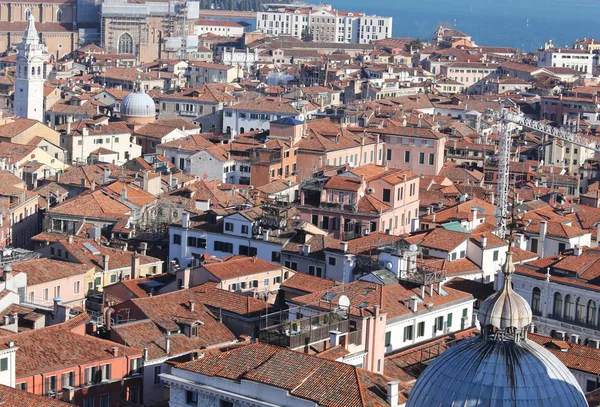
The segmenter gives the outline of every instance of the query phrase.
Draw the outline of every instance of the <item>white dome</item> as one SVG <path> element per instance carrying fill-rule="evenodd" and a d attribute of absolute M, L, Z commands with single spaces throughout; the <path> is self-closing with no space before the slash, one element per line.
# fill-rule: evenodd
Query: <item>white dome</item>
<path fill-rule="evenodd" d="M 138 91 L 127 95 L 123 100 L 120 107 L 120 114 L 125 117 L 144 118 L 155 118 L 155 104 L 153 99 L 147 94 L 141 91 Z"/>
<path fill-rule="evenodd" d="M 420 376 L 410 394 L 406 407 L 520 407 L 533 406 L 556 407 L 588 407 L 585 397 L 574 376 L 553 354 L 533 341 L 526 340 L 519 343 L 511 341 L 496 341 L 481 337 L 476 337 L 462 342 L 438 356 Z"/>

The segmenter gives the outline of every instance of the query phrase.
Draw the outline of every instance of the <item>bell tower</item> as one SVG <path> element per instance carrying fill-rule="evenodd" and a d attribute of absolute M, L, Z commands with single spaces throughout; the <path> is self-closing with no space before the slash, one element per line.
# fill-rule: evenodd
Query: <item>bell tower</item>
<path fill-rule="evenodd" d="M 28 23 L 22 39 L 22 43 L 18 45 L 17 62 L 17 67 L 15 81 L 14 113 L 16 117 L 34 119 L 44 123 L 43 93 L 46 76 L 45 67 L 45 62 L 48 58 L 47 49 L 40 41 L 34 22 L 34 17 L 30 14 L 28 17 Z"/>

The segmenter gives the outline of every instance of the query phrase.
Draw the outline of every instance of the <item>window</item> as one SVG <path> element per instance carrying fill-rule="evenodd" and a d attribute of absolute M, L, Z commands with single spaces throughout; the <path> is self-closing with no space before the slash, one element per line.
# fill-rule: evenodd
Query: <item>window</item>
<path fill-rule="evenodd" d="M 101 380 L 103 381 L 107 381 L 111 379 L 111 365 L 109 364 L 104 364 L 106 365 L 101 365 Z"/>
<path fill-rule="evenodd" d="M 94 407 L 94 397 L 90 396 L 86 397 L 84 397 L 83 402 L 83 407 Z"/>
<path fill-rule="evenodd" d="M 583 298 L 579 297 L 576 302 L 576 322 L 580 323 L 584 323 L 585 321 L 585 302 Z"/>
<path fill-rule="evenodd" d="M 410 151 L 405 151 L 404 156 L 404 162 L 406 163 L 410 162 Z"/>
<path fill-rule="evenodd" d="M 55 248 L 53 247 L 51 247 L 50 250 L 51 255 L 54 255 L 55 253 Z"/>
<path fill-rule="evenodd" d="M 85 369 L 85 384 L 88 385 L 90 384 L 99 382 L 98 377 L 98 367 L 94 366 L 93 367 L 89 367 Z"/>
<path fill-rule="evenodd" d="M 453 316 L 452 312 L 451 314 L 450 312 L 447 317 L 447 327 L 450 328 L 452 324 Z"/>
<path fill-rule="evenodd" d="M 499 255 L 499 250 L 495 250 L 493 253 L 493 261 L 498 261 Z"/>
<path fill-rule="evenodd" d="M 273 284 L 280 284 L 281 282 L 281 276 L 278 276 L 273 279 Z"/>
<path fill-rule="evenodd" d="M 443 316 L 439 316 L 441 317 L 437 317 L 435 320 L 434 330 L 443 330 Z"/>
<path fill-rule="evenodd" d="M 63 389 L 67 386 L 74 387 L 74 372 L 67 372 L 62 374 L 61 381 L 62 389 Z"/>
<path fill-rule="evenodd" d="M 573 298 L 574 297 L 569 294 L 565 296 L 565 301 L 564 299 L 565 304 L 564 311 L 564 318 L 569 319 L 573 319 L 574 315 L 574 302 Z"/>
<path fill-rule="evenodd" d="M 335 266 L 336 264 L 336 258 L 334 257 L 329 257 L 328 264 L 332 266 Z"/>
<path fill-rule="evenodd" d="M 466 318 L 468 315 L 468 308 L 464 308 L 462 311 L 462 318 Z"/>
<path fill-rule="evenodd" d="M 534 238 L 531 238 L 531 252 L 538 253 L 538 240 Z"/>
<path fill-rule="evenodd" d="M 425 160 L 425 154 L 424 152 L 420 152 L 419 155 L 419 164 L 424 164 Z"/>
<path fill-rule="evenodd" d="M 241 228 L 241 233 L 244 234 L 248 234 L 249 229 L 248 225 L 242 225 Z"/>
<path fill-rule="evenodd" d="M 532 292 L 532 296 L 531 305 L 532 311 L 535 315 L 540 313 L 540 307 L 541 293 L 539 288 L 535 287 Z"/>
<path fill-rule="evenodd" d="M 49 299 L 49 290 L 50 289 L 47 288 L 43 289 L 43 299 L 44 301 L 48 301 Z"/>
<path fill-rule="evenodd" d="M 265 287 L 269 286 L 270 279 L 268 278 L 264 278 L 263 281 L 263 286 L 265 286 Z"/>
<path fill-rule="evenodd" d="M 22 391 L 27 391 L 28 389 L 27 383 L 25 382 L 21 383 L 16 384 L 15 388 Z"/>
<path fill-rule="evenodd" d="M 129 401 L 133 403 L 139 403 L 139 386 L 134 386 L 129 389 Z"/>
<path fill-rule="evenodd" d="M 215 241 L 214 244 L 214 250 L 216 251 L 220 251 L 228 253 L 233 253 L 233 245 L 234 244 L 225 242 Z"/>
<path fill-rule="evenodd" d="M 403 340 L 405 341 L 412 340 L 413 338 L 413 326 L 411 325 L 404 327 L 404 333 Z"/>
<path fill-rule="evenodd" d="M 392 151 L 391 149 L 387 149 L 386 154 L 386 159 L 389 161 L 393 160 L 392 159 Z"/>
<path fill-rule="evenodd" d="M 102 281 L 101 277 L 96 277 L 94 283 L 95 283 L 95 287 L 98 287 L 102 285 Z"/>
<path fill-rule="evenodd" d="M 587 312 L 587 318 L 586 323 L 589 325 L 595 325 L 596 321 L 596 317 L 597 309 L 596 304 L 594 300 L 590 300 L 588 301 Z"/>
<path fill-rule="evenodd" d="M 7 357 L 5 358 L 0 359 L 0 372 L 4 372 L 8 370 L 8 359 Z"/>
<path fill-rule="evenodd" d="M 119 38 L 118 43 L 118 53 L 121 54 L 133 54 L 134 52 L 134 44 L 133 39 L 131 35 L 127 33 L 123 33 Z"/>
<path fill-rule="evenodd" d="M 109 401 L 109 394 L 104 394 L 100 396 L 100 407 L 108 407 L 110 406 Z"/>
<path fill-rule="evenodd" d="M 425 322 L 423 321 L 424 322 L 419 322 L 417 328 L 417 337 L 423 337 L 425 334 Z"/>
<path fill-rule="evenodd" d="M 566 249 L 566 244 L 564 243 L 559 243 L 558 246 L 558 252 L 560 253 L 564 253 Z"/>
<path fill-rule="evenodd" d="M 190 391 L 186 391 L 186 403 L 189 404 L 197 405 L 198 401 L 198 393 Z"/>
<path fill-rule="evenodd" d="M 160 365 L 154 367 L 154 384 L 159 384 L 160 382 L 160 375 L 162 370 L 162 366 Z"/>
<path fill-rule="evenodd" d="M 226 222 L 225 225 L 225 230 L 228 231 L 232 232 L 234 231 L 234 227 L 233 223 L 230 222 Z"/>
<path fill-rule="evenodd" d="M 387 331 L 385 337 L 385 345 L 386 347 L 391 345 L 391 331 Z"/>
<path fill-rule="evenodd" d="M 46 394 L 56 392 L 57 390 L 56 376 L 49 376 L 45 378 L 45 392 Z"/>
<path fill-rule="evenodd" d="M 60 293 L 61 294 L 60 286 L 55 286 L 54 289 L 54 297 L 52 298 L 59 298 L 61 297 Z"/>
<path fill-rule="evenodd" d="M 220 402 L 219 407 L 234 407 L 233 402 L 228 401 L 224 400 L 220 400 Z"/>
<path fill-rule="evenodd" d="M 173 237 L 173 244 L 176 245 L 181 245 L 181 235 L 177 234 L 174 234 Z"/>
<path fill-rule="evenodd" d="M 280 263 L 281 261 L 281 253 L 279 252 L 274 251 L 272 252 L 271 261 L 274 262 Z"/>

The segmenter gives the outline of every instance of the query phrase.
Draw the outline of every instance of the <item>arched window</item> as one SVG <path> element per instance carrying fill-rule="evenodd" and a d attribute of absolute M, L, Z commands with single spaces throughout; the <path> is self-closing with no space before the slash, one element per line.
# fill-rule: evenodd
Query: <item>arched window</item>
<path fill-rule="evenodd" d="M 573 297 L 569 294 L 565 296 L 565 303 L 564 314 L 563 314 L 565 319 L 573 319 L 574 315 L 574 302 Z"/>
<path fill-rule="evenodd" d="M 26 20 L 29 19 L 30 15 L 31 15 L 31 11 L 30 9 L 26 9 L 25 12 L 25 18 Z"/>
<path fill-rule="evenodd" d="M 35 67 L 32 67 L 31 70 L 31 75 L 35 75 Z"/>
<path fill-rule="evenodd" d="M 539 288 L 535 287 L 533 290 L 532 295 L 531 307 L 534 314 L 539 314 L 541 310 L 540 309 L 540 305 L 541 293 Z"/>
<path fill-rule="evenodd" d="M 246 133 L 245 132 L 245 131 L 244 127 L 241 127 L 240 130 L 240 134 Z"/>
<path fill-rule="evenodd" d="M 118 53 L 121 54 L 133 54 L 134 52 L 134 44 L 133 39 L 131 35 L 127 33 L 123 33 L 119 38 L 118 45 Z"/>
<path fill-rule="evenodd" d="M 586 323 L 589 325 L 595 325 L 596 323 L 596 319 L 597 309 L 595 301 L 591 300 L 588 301 L 587 310 L 587 318 Z"/>
<path fill-rule="evenodd" d="M 37 75 L 41 75 L 41 67 L 38 67 L 37 70 Z"/>
<path fill-rule="evenodd" d="M 585 301 L 580 297 L 579 297 L 576 302 L 576 322 L 580 323 L 584 323 L 585 321 Z"/>
<path fill-rule="evenodd" d="M 553 317 L 557 319 L 559 319 L 562 317 L 563 301 L 562 295 L 558 292 L 557 291 L 554 295 L 553 313 Z"/>
<path fill-rule="evenodd" d="M 57 22 L 61 22 L 62 20 L 63 14 L 62 10 L 58 9 L 56 13 L 56 20 Z"/>

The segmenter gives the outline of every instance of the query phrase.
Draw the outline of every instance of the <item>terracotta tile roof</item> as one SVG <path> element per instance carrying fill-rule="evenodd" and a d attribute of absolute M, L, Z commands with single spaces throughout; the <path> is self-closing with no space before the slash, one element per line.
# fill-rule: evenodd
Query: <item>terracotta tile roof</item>
<path fill-rule="evenodd" d="M 279 273 L 283 268 L 280 264 L 274 263 L 260 259 L 256 257 L 242 257 L 228 260 L 221 262 L 216 262 L 203 265 L 202 267 L 220 280 L 224 280 L 229 279 L 253 275 L 258 273 L 269 272 L 275 272 Z"/>
<path fill-rule="evenodd" d="M 359 200 L 357 208 L 358 212 L 379 214 L 387 212 L 392 208 L 373 196 L 374 195 L 367 194 Z"/>
<path fill-rule="evenodd" d="M 281 288 L 286 288 L 304 292 L 304 293 L 308 293 L 319 292 L 332 288 L 338 284 L 336 281 L 332 280 L 309 275 L 302 273 L 297 273 L 281 284 Z"/>
<path fill-rule="evenodd" d="M 157 198 L 153 195 L 130 183 L 125 183 L 120 181 L 116 181 L 102 188 L 103 191 L 107 191 L 112 198 L 121 199 L 125 198 L 121 195 L 124 189 L 126 192 L 126 201 L 136 205 L 136 206 L 143 207 L 155 202 Z"/>
<path fill-rule="evenodd" d="M 424 222 L 444 223 L 454 221 L 466 221 L 471 213 L 471 208 L 476 207 L 482 209 L 484 212 L 478 211 L 478 218 L 485 217 L 494 216 L 495 210 L 494 206 L 478 198 L 474 198 L 464 203 L 460 203 L 447 209 L 442 210 L 431 215 L 424 216 L 421 220 Z"/>
<path fill-rule="evenodd" d="M 341 345 L 338 345 L 321 352 L 316 355 L 317 357 L 328 360 L 335 361 L 349 354 L 350 352 Z"/>
<path fill-rule="evenodd" d="M 563 238 L 570 238 L 584 235 L 591 232 L 579 228 L 574 226 L 569 226 L 559 222 L 549 221 L 551 222 L 547 222 L 547 227 L 546 236 L 549 236 Z M 534 221 L 523 229 L 527 233 L 540 234 L 540 221 Z"/>
<path fill-rule="evenodd" d="M 29 286 L 34 285 L 41 284 L 60 279 L 79 275 L 83 275 L 90 270 L 91 266 L 64 261 L 41 258 L 11 264 L 13 271 L 27 273 L 27 282 Z"/>
<path fill-rule="evenodd" d="M 0 133 L 1 137 L 6 138 L 13 138 L 30 128 L 37 124 L 41 124 L 39 121 L 31 119 L 25 118 L 18 118 L 13 122 L 5 124 L 0 127 Z"/>
<path fill-rule="evenodd" d="M 351 177 L 345 176 L 333 176 L 325 183 L 324 188 L 327 189 L 331 189 L 347 191 L 359 191 L 363 186 L 360 178 Z"/>
<path fill-rule="evenodd" d="M 445 261 L 446 271 L 448 276 L 459 276 L 468 275 L 476 273 L 482 273 L 481 268 L 473 262 L 467 258 L 463 258 L 452 261 Z"/>
<path fill-rule="evenodd" d="M 590 347 L 569 342 L 557 341 L 550 337 L 536 334 L 529 333 L 528 338 L 541 345 L 556 356 L 567 368 L 596 375 L 600 375 L 600 349 L 596 349 Z"/>
<path fill-rule="evenodd" d="M 31 406 L 40 407 L 72 407 L 72 404 L 51 398 L 16 389 L 8 386 L 0 385 L 0 399 L 5 407 L 33 407 Z"/>
<path fill-rule="evenodd" d="M 460 278 L 461 277 L 454 277 L 446 283 L 446 286 L 461 291 L 471 294 L 475 298 L 482 301 L 486 299 L 490 296 L 495 293 L 495 291 L 492 285 L 472 280 Z"/>
<path fill-rule="evenodd" d="M 68 368 L 75 368 L 77 365 L 114 359 L 112 352 L 112 347 L 118 347 L 120 355 L 132 356 L 137 354 L 142 357 L 141 350 L 129 347 L 126 348 L 119 344 L 92 336 L 74 333 L 71 330 L 89 320 L 88 315 L 84 313 L 79 316 L 71 319 L 66 322 L 48 327 L 27 331 L 3 337 L 6 342 L 12 341 L 19 347 L 16 362 L 16 377 L 21 378 L 46 372 L 52 372 Z"/>
<path fill-rule="evenodd" d="M 427 234 L 423 239 L 420 244 L 423 247 L 450 252 L 470 237 L 469 233 L 465 233 L 448 230 L 441 228 L 436 228 Z"/>
<path fill-rule="evenodd" d="M 343 293 L 349 298 L 352 305 L 349 311 L 350 314 L 359 316 L 374 315 L 374 305 L 379 305 L 382 312 L 387 312 L 387 321 L 409 315 L 413 312 L 404 304 L 404 300 L 416 295 L 420 295 L 420 290 L 416 288 L 409 289 L 400 284 L 381 285 L 359 280 L 345 285 Z M 325 290 L 294 298 L 292 302 L 316 308 L 329 310 L 331 306 L 337 305 L 342 292 L 339 286 L 337 289 Z M 459 300 L 467 300 L 472 297 L 468 294 L 444 286 L 447 295 L 440 295 L 436 287 L 432 297 L 427 297 L 425 302 L 418 305 L 418 310 L 426 310 L 425 304 L 431 304 L 435 307 Z M 329 301 L 323 298 L 330 291 L 339 293 Z"/>
<path fill-rule="evenodd" d="M 87 239 L 78 237 L 74 237 L 71 244 L 66 238 L 58 241 L 78 262 L 95 267 L 98 270 L 104 270 L 104 256 L 109 255 L 109 270 L 113 270 L 127 268 L 131 267 L 133 252 L 126 251 L 111 247 L 109 247 L 99 244 L 92 239 Z M 161 267 L 161 260 L 157 258 L 138 254 L 140 265 L 156 264 L 157 267 Z M 92 253 L 86 246 L 90 246 L 97 250 Z"/>
<path fill-rule="evenodd" d="M 282 102 L 274 101 L 266 99 L 255 99 L 253 100 L 243 100 L 225 109 L 231 109 L 241 111 L 251 111 L 271 113 L 282 114 L 298 115 L 301 113 L 290 104 Z"/>
<path fill-rule="evenodd" d="M 475 233 L 472 232 L 471 241 L 481 247 L 481 242 L 483 237 L 487 237 L 486 248 L 492 248 L 497 247 L 508 246 L 508 243 L 503 240 L 493 233 L 489 232 Z"/>
<path fill-rule="evenodd" d="M 167 148 L 174 148 L 182 150 L 193 151 L 200 151 L 215 146 L 215 144 L 209 141 L 204 135 L 198 134 L 194 134 L 167 142 L 159 144 L 157 148 L 163 147 Z"/>
<path fill-rule="evenodd" d="M 359 255 L 368 256 L 373 256 L 378 257 L 379 253 L 379 249 L 383 246 L 387 246 L 394 245 L 404 238 L 401 236 L 396 236 L 384 233 L 385 232 L 373 232 L 371 234 L 354 239 L 348 241 L 348 252 Z"/>
<path fill-rule="evenodd" d="M 129 219 L 131 213 L 131 209 L 116 199 L 111 197 L 105 192 L 101 190 L 90 191 L 85 192 L 54 207 L 50 209 L 50 213 L 93 218 L 110 219 Z"/>
<path fill-rule="evenodd" d="M 201 374 L 206 376 L 223 378 L 237 381 L 248 380 L 287 390 L 290 395 L 312 401 L 323 407 L 379 407 L 388 406 L 385 390 L 390 379 L 357 367 L 278 347 L 259 343 L 242 347 L 217 355 L 207 357 L 179 365 L 178 368 Z M 398 399 L 401 404 L 407 401 L 401 392 Z"/>
<path fill-rule="evenodd" d="M 90 187 L 93 181 L 98 186 L 102 184 L 105 169 L 109 170 L 110 174 L 110 179 L 130 178 L 136 174 L 135 171 L 128 170 L 116 165 L 110 164 L 93 164 L 95 165 L 79 166 L 71 166 L 65 170 L 65 172 L 61 174 L 59 184 L 64 185 L 70 185 L 78 187 L 81 187 L 81 180 L 84 179 L 86 187 Z"/>

